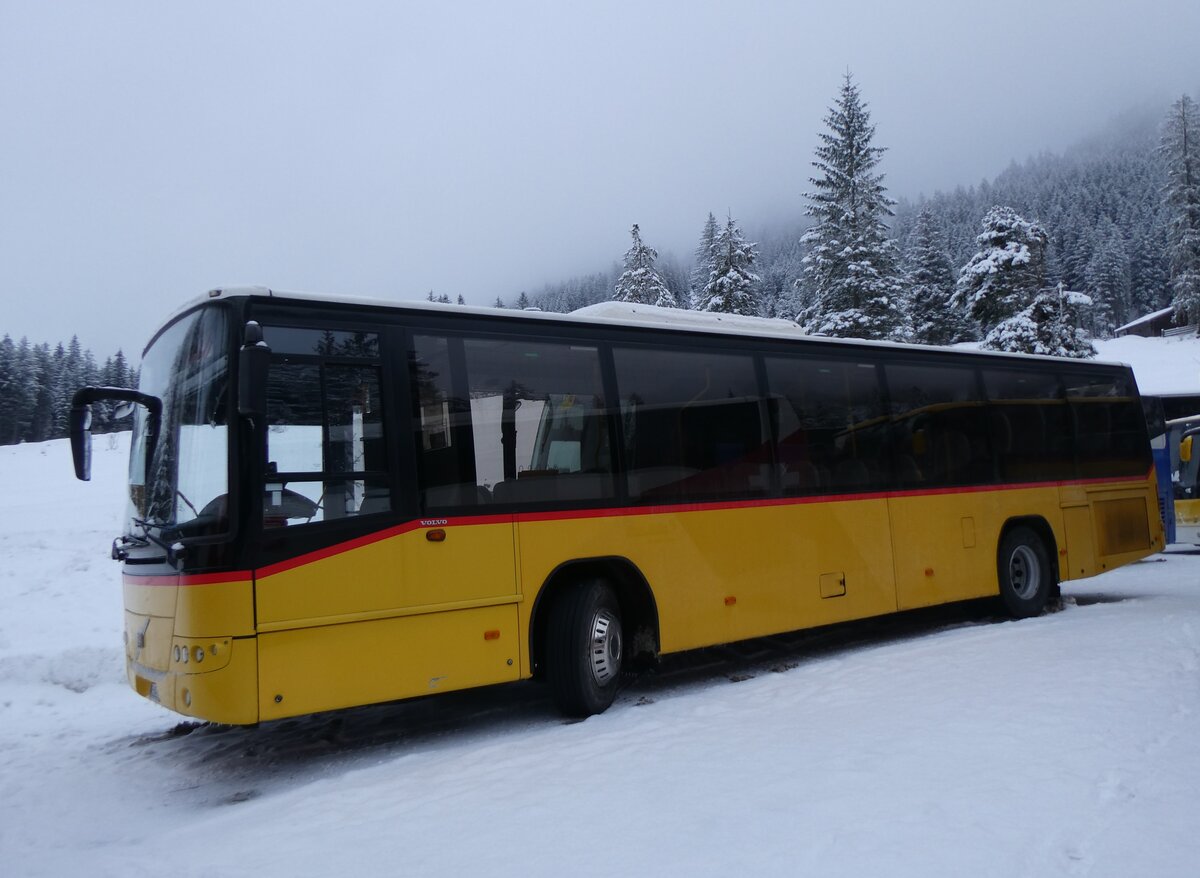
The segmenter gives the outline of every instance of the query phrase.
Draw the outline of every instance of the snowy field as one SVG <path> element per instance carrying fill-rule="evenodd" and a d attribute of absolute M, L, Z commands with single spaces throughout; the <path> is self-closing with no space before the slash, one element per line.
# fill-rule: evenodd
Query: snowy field
<path fill-rule="evenodd" d="M 550 875 L 1193 876 L 1200 874 L 1200 549 L 1174 551 L 1066 588 L 1063 610 L 1022 622 L 1003 621 L 986 606 L 955 607 L 692 655 L 630 685 L 606 714 L 573 724 L 559 718 L 538 686 L 527 683 L 243 729 L 196 726 L 138 697 L 123 682 L 119 570 L 106 556 L 120 525 L 126 445 L 99 437 L 93 484 L 74 482 L 65 441 L 0 450 L 0 876 L 461 875 Z"/>

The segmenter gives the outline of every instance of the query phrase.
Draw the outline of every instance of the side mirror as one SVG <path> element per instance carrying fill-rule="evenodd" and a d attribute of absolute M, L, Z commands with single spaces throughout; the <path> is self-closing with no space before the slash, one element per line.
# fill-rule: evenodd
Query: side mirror
<path fill-rule="evenodd" d="M 152 459 L 160 428 L 163 402 L 157 397 L 129 388 L 88 386 L 80 388 L 74 393 L 69 414 L 69 429 L 75 473 L 78 479 L 86 481 L 90 480 L 92 449 L 91 439 L 92 403 L 101 400 L 111 400 L 122 403 L 137 404 L 145 407 L 148 416 L 147 433 L 147 460 Z"/>
<path fill-rule="evenodd" d="M 1194 434 L 1185 437 L 1180 444 L 1180 458 L 1181 462 L 1187 463 L 1191 461 L 1192 457 Z"/>
<path fill-rule="evenodd" d="M 238 411 L 240 415 L 255 418 L 263 416 L 266 410 L 266 383 L 271 351 L 264 341 L 261 327 L 256 321 L 250 321 L 245 325 L 243 345 L 239 351 L 238 370 Z"/>
<path fill-rule="evenodd" d="M 92 436 L 90 430 L 92 415 L 91 405 L 87 403 L 72 404 L 69 416 L 69 432 L 75 472 L 77 479 L 89 482 L 91 473 L 92 443 Z"/>

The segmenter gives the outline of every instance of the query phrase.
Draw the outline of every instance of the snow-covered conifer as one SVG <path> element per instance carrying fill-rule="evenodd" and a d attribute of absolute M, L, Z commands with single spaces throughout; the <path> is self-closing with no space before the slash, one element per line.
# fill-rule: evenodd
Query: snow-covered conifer
<path fill-rule="evenodd" d="M 714 249 L 718 233 L 718 227 L 714 214 L 710 211 L 703 228 L 700 240 L 695 252 L 693 268 L 690 277 L 690 306 L 695 308 L 695 303 L 699 300 L 716 265 Z"/>
<path fill-rule="evenodd" d="M 1093 335 L 1108 337 L 1116 327 L 1122 325 L 1137 315 L 1132 313 L 1130 298 L 1130 262 L 1123 238 L 1111 220 L 1105 218 L 1097 230 L 1097 242 L 1085 271 L 1087 290 L 1094 302 L 1092 313 L 1094 322 Z"/>
<path fill-rule="evenodd" d="M 676 301 L 655 267 L 658 252 L 642 242 L 638 225 L 634 224 L 631 230 L 633 242 L 631 247 L 626 253 L 624 259 L 624 270 L 614 286 L 613 300 L 662 307 L 677 307 Z"/>
<path fill-rule="evenodd" d="M 906 255 L 909 315 L 913 330 L 913 342 L 941 345 L 975 338 L 975 327 L 962 310 L 949 306 L 955 290 L 955 278 L 952 264 L 943 244 L 943 234 L 932 212 L 926 208 L 920 211 L 908 240 Z"/>
<path fill-rule="evenodd" d="M 726 225 L 718 234 L 712 248 L 714 264 L 707 283 L 700 293 L 696 305 L 697 310 L 751 316 L 759 316 L 760 304 L 755 293 L 759 277 L 751 271 L 757 255 L 756 244 L 748 242 L 730 216 Z"/>
<path fill-rule="evenodd" d="M 1044 284 L 1047 235 L 1039 225 L 1026 221 L 1011 207 L 995 206 L 983 218 L 983 232 L 976 238 L 979 248 L 960 272 L 952 305 L 967 312 L 987 334 L 1001 322 L 1016 315 L 1031 304 L 1038 291 Z"/>
<path fill-rule="evenodd" d="M 1057 289 L 1040 291 L 1030 304 L 1014 315 L 999 322 L 989 331 L 982 344 L 983 348 L 993 350 L 1081 358 L 1094 357 L 1097 352 L 1086 331 L 1080 324 L 1087 321 L 1080 311 L 1091 306 L 1091 299 L 1084 295 L 1064 291 L 1060 285 Z"/>
<path fill-rule="evenodd" d="M 801 239 L 809 246 L 801 282 L 815 300 L 798 318 L 811 333 L 867 338 L 903 337 L 906 333 L 903 309 L 903 288 L 898 274 L 896 248 L 889 238 L 885 217 L 891 216 L 893 201 L 887 197 L 882 175 L 874 172 L 885 149 L 871 145 L 875 130 L 857 87 L 847 73 L 838 99 L 824 120 L 830 131 L 822 132 L 813 165 L 819 173 L 809 180 L 815 189 L 806 196 L 810 202 L 807 212 L 817 222 Z"/>
<path fill-rule="evenodd" d="M 1177 315 L 1190 323 L 1200 323 L 1200 114 L 1194 101 L 1184 94 L 1172 107 L 1163 130 L 1161 150 L 1166 161 L 1168 180 L 1165 196 L 1169 217 L 1168 234 L 1169 238 L 1172 303 Z"/>

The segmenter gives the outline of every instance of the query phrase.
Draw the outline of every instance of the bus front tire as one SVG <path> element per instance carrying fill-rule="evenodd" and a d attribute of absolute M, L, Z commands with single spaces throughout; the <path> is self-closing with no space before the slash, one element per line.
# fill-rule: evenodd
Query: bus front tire
<path fill-rule="evenodd" d="M 603 712 L 613 702 L 619 685 L 624 653 L 624 637 L 619 603 L 611 586 L 603 580 L 596 579 L 574 583 L 558 596 L 551 610 L 546 637 L 546 675 L 554 702 L 564 715 L 582 717 Z"/>
<path fill-rule="evenodd" d="M 1053 571 L 1045 544 L 1040 536 L 1029 527 L 1017 526 L 1007 532 L 1001 542 L 998 553 L 998 570 L 1001 601 L 1006 611 L 1014 618 L 1027 618 L 1039 615 L 1044 609 L 1055 585 Z"/>

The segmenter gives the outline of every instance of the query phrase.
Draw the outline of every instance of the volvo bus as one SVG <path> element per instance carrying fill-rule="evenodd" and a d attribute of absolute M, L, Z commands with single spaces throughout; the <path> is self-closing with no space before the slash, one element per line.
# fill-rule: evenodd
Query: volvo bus
<path fill-rule="evenodd" d="M 136 692 L 181 714 L 222 723 L 244 724 L 534 677 L 543 679 L 564 713 L 585 716 L 608 708 L 623 675 L 670 653 L 988 595 L 1015 618 L 1039 615 L 1061 582 L 1093 576 L 1164 548 L 1147 432 L 1132 371 L 1120 365 L 806 337 L 792 324 L 611 304 L 568 316 L 418 303 L 394 304 L 245 288 L 214 290 L 169 318 L 144 350 L 138 390 L 86 387 L 76 393 L 70 425 L 77 476 L 90 475 L 90 404 L 112 398 L 134 410 L 125 529 L 112 546 L 123 571 L 127 676 Z"/>

